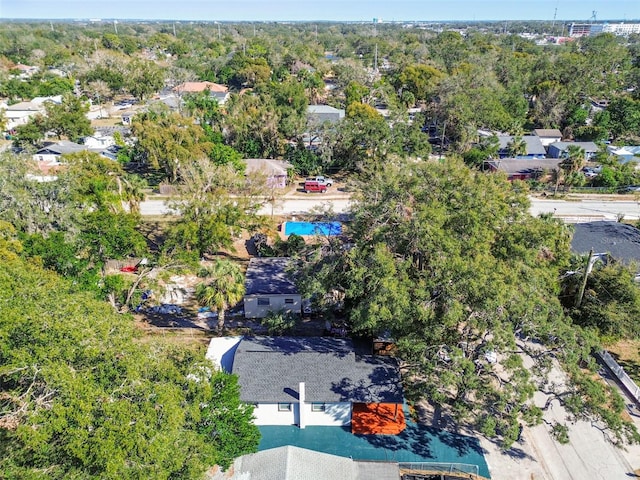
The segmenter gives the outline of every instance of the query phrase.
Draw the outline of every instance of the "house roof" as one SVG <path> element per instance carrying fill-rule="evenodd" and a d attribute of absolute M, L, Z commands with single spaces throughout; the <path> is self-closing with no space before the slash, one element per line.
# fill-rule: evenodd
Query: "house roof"
<path fill-rule="evenodd" d="M 555 142 L 549 145 L 554 147 L 561 151 L 565 151 L 569 146 L 574 145 L 578 146 L 583 149 L 587 153 L 593 153 L 598 152 L 598 146 L 593 142 L 568 142 L 558 141 L 560 142 Z"/>
<path fill-rule="evenodd" d="M 23 101 L 12 105 L 9 105 L 6 109 L 7 112 L 18 111 L 33 111 L 38 112 L 42 111 L 42 107 L 36 103 Z"/>
<path fill-rule="evenodd" d="M 588 254 L 591 249 L 596 253 L 607 253 L 618 260 L 625 262 L 640 262 L 640 230 L 630 225 L 613 221 L 596 221 L 598 222 L 579 223 L 574 226 L 575 229 L 571 244 L 571 248 L 574 253 L 583 254 Z"/>
<path fill-rule="evenodd" d="M 285 295 L 298 294 L 297 288 L 290 275 L 288 269 L 291 264 L 291 259 L 286 257 L 276 257 L 274 258 L 252 258 L 247 269 L 245 280 L 245 295 Z"/>
<path fill-rule="evenodd" d="M 539 137 L 534 135 L 526 135 L 521 137 L 524 141 L 526 145 L 526 155 L 539 155 L 546 156 L 546 151 Z M 502 136 L 498 136 L 501 151 L 507 149 L 509 144 L 514 137 L 515 136 L 506 135 Z"/>
<path fill-rule="evenodd" d="M 562 132 L 558 129 L 534 129 L 534 134 L 539 137 L 546 138 L 562 138 Z"/>
<path fill-rule="evenodd" d="M 398 480 L 400 477 L 398 463 L 355 461 L 349 458 L 314 451 L 289 445 L 261 451 L 253 454 L 243 455 L 235 460 L 232 467 L 225 472 L 218 471 L 207 477 L 211 480 L 311 480 L 317 479 L 328 480 L 368 480 L 374 478 L 380 480 Z"/>
<path fill-rule="evenodd" d="M 269 159 L 245 159 L 246 167 L 246 173 L 252 173 L 256 172 L 265 174 L 269 176 L 287 176 L 287 170 L 293 168 L 293 165 L 288 162 L 279 160 Z"/>
<path fill-rule="evenodd" d="M 227 93 L 229 88 L 223 85 L 211 82 L 205 81 L 203 82 L 185 82 L 173 88 L 174 92 L 189 93 L 194 93 L 201 92 L 207 90 L 213 93 Z"/>
<path fill-rule="evenodd" d="M 319 115 L 323 116 L 330 115 L 336 115 L 340 118 L 343 118 L 345 115 L 345 109 L 339 109 L 332 107 L 328 105 L 309 105 L 307 108 L 307 114 L 310 115 L 315 116 Z"/>
<path fill-rule="evenodd" d="M 47 154 L 52 154 L 59 155 L 73 153 L 88 150 L 88 147 L 85 145 L 81 145 L 67 140 L 63 140 L 56 143 L 52 143 L 43 147 L 35 153 L 40 155 Z"/>
<path fill-rule="evenodd" d="M 240 397 L 242 401 L 253 403 L 293 402 L 298 399 L 300 381 L 305 383 L 306 401 L 334 403 L 340 402 L 363 403 L 403 403 L 403 394 L 399 372 L 395 360 L 387 357 L 375 357 L 371 355 L 356 355 L 352 341 L 348 339 L 325 337 L 255 337 L 243 339 L 236 350 L 232 372 L 238 375 L 241 392 Z"/>
<path fill-rule="evenodd" d="M 519 159 L 503 158 L 505 159 L 487 161 L 486 163 L 494 169 L 506 172 L 509 175 L 517 175 L 530 174 L 537 169 L 550 171 L 551 170 L 557 168 L 560 161 L 559 159 Z"/>

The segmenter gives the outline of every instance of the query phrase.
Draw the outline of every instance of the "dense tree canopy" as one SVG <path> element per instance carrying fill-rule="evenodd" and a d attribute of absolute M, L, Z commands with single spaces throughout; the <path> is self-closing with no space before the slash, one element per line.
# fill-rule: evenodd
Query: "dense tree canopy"
<path fill-rule="evenodd" d="M 251 423 L 252 407 L 238 403 L 239 390 L 235 378 L 213 370 L 198 353 L 185 349 L 136 341 L 138 334 L 129 317 L 116 315 L 107 304 L 71 290 L 70 285 L 38 267 L 15 258 L 18 245 L 3 233 L 0 239 L 0 298 L 3 308 L 0 324 L 0 406 L 0 468 L 5 478 L 202 478 L 205 468 L 214 464 L 227 465 L 238 455 L 254 451 L 260 434 Z"/>
<path fill-rule="evenodd" d="M 533 344 L 544 346 L 558 361 L 567 361 L 575 373 L 578 361 L 590 364 L 590 348 L 596 342 L 565 317 L 559 299 L 559 272 L 568 265 L 570 230 L 552 218 L 531 218 L 525 191 L 500 177 L 471 171 L 457 161 L 448 159 L 446 163 L 387 163 L 384 170 L 364 176 L 344 245 L 337 241 L 328 255 L 326 249 L 307 266 L 306 295 L 314 293 L 328 303 L 341 296 L 350 326 L 355 333 L 372 336 L 387 335 L 395 340 L 414 392 L 450 410 L 457 418 L 471 420 L 486 434 L 500 436 L 507 446 L 516 439 L 519 419 L 535 423 L 540 412 L 529 403 L 539 380 L 549 366 L 547 356 L 533 355 L 534 368 L 524 362 Z M 586 411 L 592 408 L 577 389 L 568 394 Z M 618 436 L 625 437 L 626 427 L 615 428 Z"/>

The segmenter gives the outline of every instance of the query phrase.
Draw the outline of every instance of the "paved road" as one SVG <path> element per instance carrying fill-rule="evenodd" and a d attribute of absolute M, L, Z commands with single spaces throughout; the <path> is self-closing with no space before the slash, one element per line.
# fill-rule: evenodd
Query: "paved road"
<path fill-rule="evenodd" d="M 287 198 L 275 205 L 273 209 L 273 213 L 277 215 L 291 215 L 308 213 L 323 210 L 328 208 L 332 209 L 334 213 L 343 213 L 347 211 L 350 201 L 347 197 L 335 198 L 330 198 L 318 195 L 313 198 Z M 163 200 L 158 200 L 150 199 L 141 203 L 141 214 L 144 216 L 154 216 L 168 214 L 172 213 Z M 272 209 L 271 205 L 267 204 L 260 210 L 260 214 L 269 215 L 272 213 Z"/>
<path fill-rule="evenodd" d="M 596 220 L 616 220 L 619 215 L 624 215 L 624 219 L 633 220 L 640 219 L 640 203 L 631 198 L 619 200 L 613 200 L 609 198 L 597 199 L 590 198 L 563 200 L 556 200 L 532 198 L 531 212 L 534 216 L 543 213 L 551 213 L 571 223 L 577 223 Z M 336 213 L 343 213 L 348 211 L 350 202 L 349 197 L 344 194 L 340 196 L 311 195 L 307 196 L 299 196 L 293 195 L 285 197 L 274 206 L 273 213 L 277 215 L 291 215 L 307 213 L 330 207 Z M 141 215 L 161 215 L 171 213 L 163 200 L 150 199 L 141 203 Z M 266 205 L 261 210 L 262 214 L 268 215 L 272 213 L 272 205 Z"/>
<path fill-rule="evenodd" d="M 640 218 L 640 203 L 632 198 L 622 200 L 602 199 L 587 198 L 571 200 L 556 200 L 532 198 L 532 203 L 530 211 L 534 215 L 541 213 L 551 213 L 559 217 L 564 218 L 567 222 L 576 223 L 595 220 L 616 220 L 619 215 L 624 215 L 624 218 L 630 220 L 636 220 Z"/>

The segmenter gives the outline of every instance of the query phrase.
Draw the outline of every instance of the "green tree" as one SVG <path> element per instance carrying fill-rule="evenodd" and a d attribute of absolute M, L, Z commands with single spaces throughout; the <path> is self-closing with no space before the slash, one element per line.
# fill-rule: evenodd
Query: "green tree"
<path fill-rule="evenodd" d="M 252 407 L 239 403 L 237 381 L 223 373 L 212 373 L 212 366 L 193 351 L 173 346 L 139 341 L 139 332 L 128 317 L 115 314 L 107 304 L 73 292 L 69 283 L 61 281 L 54 274 L 14 258 L 3 262 L 0 271 L 0 298 L 3 308 L 0 330 L 4 345 L 1 355 L 2 409 L 0 413 L 0 469 L 7 478 L 89 478 L 138 479 L 201 478 L 206 468 L 216 464 L 228 466 L 235 456 L 255 451 L 259 436 L 257 428 L 250 423 Z M 25 304 L 24 297 L 34 295 L 39 301 Z M 6 259 L 8 251 L 4 245 L 0 255 Z"/>
<path fill-rule="evenodd" d="M 44 138 L 47 130 L 47 119 L 42 115 L 37 114 L 29 119 L 27 123 L 23 125 L 18 125 L 15 129 L 15 133 L 13 141 L 14 146 L 21 148 L 33 149 L 39 145 Z"/>
<path fill-rule="evenodd" d="M 244 287 L 244 275 L 238 264 L 232 262 L 227 260 L 217 260 L 212 267 L 206 269 L 205 274 L 205 282 L 199 284 L 196 288 L 196 297 L 201 305 L 207 306 L 217 311 L 218 317 L 217 328 L 220 333 L 224 327 L 226 309 L 242 300 L 245 292 Z"/>
<path fill-rule="evenodd" d="M 205 137 L 205 132 L 199 125 L 195 125 L 192 120 L 164 110 L 153 110 L 137 116 L 132 123 L 132 131 L 137 138 L 136 149 L 142 153 L 144 159 L 150 168 L 163 170 L 167 178 L 172 182 L 176 182 L 178 178 L 178 172 L 183 164 L 192 162 L 194 158 L 206 156 L 211 146 Z"/>
<path fill-rule="evenodd" d="M 169 228 L 166 247 L 182 249 L 197 254 L 199 258 L 208 253 L 215 253 L 221 248 L 233 249 L 234 238 L 245 229 L 251 230 L 262 222 L 256 214 L 263 202 L 264 186 L 259 183 L 252 184 L 230 164 L 219 166 L 206 157 L 181 166 L 180 173 L 181 182 L 178 186 L 178 193 L 174 207 L 181 212 L 181 217 Z"/>
<path fill-rule="evenodd" d="M 499 176 L 487 176 L 468 168 L 453 158 L 444 163 L 387 162 L 384 169 L 365 176 L 360 190 L 356 193 L 348 247 L 336 239 L 308 263 L 301 287 L 305 295 L 316 293 L 316 298 L 327 299 L 330 292 L 342 292 L 350 328 L 357 334 L 376 336 L 385 333 L 395 339 L 399 356 L 412 379 L 407 386 L 410 396 L 426 397 L 458 418 L 474 422 L 478 430 L 499 438 L 506 448 L 517 439 L 518 422 L 536 423 L 542 412 L 530 402 L 539 381 L 544 383 L 549 366 L 545 356 L 535 349 L 552 352 L 570 370 L 573 380 L 569 397 L 580 400 L 580 409 L 598 415 L 596 402 L 587 401 L 585 377 L 576 366 L 580 361 L 595 368 L 589 353 L 597 341 L 565 317 L 557 295 L 559 274 L 568 264 L 570 233 L 567 227 L 551 218 L 530 217 L 526 192 Z M 609 426 L 617 439 L 637 438 L 628 423 L 619 428 L 612 422 Z M 526 356 L 534 366 L 524 365 Z"/>
<path fill-rule="evenodd" d="M 437 85 L 445 76 L 445 74 L 433 66 L 420 64 L 406 66 L 398 75 L 394 84 L 397 90 L 409 92 L 413 95 L 415 99 L 423 101 L 429 101 L 436 90 Z"/>
<path fill-rule="evenodd" d="M 577 308 L 574 301 L 584 274 L 585 259 L 580 257 L 574 260 L 571 271 L 582 272 L 578 275 L 568 275 L 564 277 L 562 298 L 569 315 L 578 324 L 586 328 L 595 328 L 602 337 L 607 341 L 617 340 L 621 338 L 638 338 L 640 334 L 640 327 L 636 320 L 640 312 L 640 289 L 634 281 L 636 269 L 632 266 L 616 263 L 611 258 L 606 265 L 596 261 L 593 269 L 588 275 L 587 281 L 582 301 Z"/>
<path fill-rule="evenodd" d="M 124 78 L 124 83 L 125 87 L 133 96 L 142 101 L 152 94 L 156 93 L 163 87 L 164 83 L 163 70 L 153 62 L 141 60 L 133 60 L 126 66 L 127 72 Z"/>
<path fill-rule="evenodd" d="M 56 134 L 60 139 L 63 135 L 71 140 L 75 141 L 84 136 L 91 135 L 93 132 L 90 121 L 86 116 L 89 110 L 89 105 L 81 99 L 71 94 L 64 94 L 61 105 L 51 102 L 45 103 L 46 113 L 46 125 L 48 129 Z"/>

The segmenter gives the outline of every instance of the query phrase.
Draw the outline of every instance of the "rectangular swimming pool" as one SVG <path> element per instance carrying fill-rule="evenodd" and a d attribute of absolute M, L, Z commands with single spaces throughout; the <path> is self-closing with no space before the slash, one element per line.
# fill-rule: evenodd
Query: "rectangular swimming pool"
<path fill-rule="evenodd" d="M 286 222 L 284 226 L 284 231 L 285 235 L 297 234 L 298 235 L 322 235 L 329 236 L 340 235 L 342 232 L 342 226 L 340 222 Z"/>

